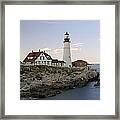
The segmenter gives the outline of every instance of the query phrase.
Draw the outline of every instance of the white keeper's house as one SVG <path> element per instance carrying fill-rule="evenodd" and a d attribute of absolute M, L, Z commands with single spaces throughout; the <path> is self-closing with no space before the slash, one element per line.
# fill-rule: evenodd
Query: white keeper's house
<path fill-rule="evenodd" d="M 64 61 L 61 61 L 57 59 L 51 59 L 53 58 L 44 51 L 40 51 L 40 49 L 38 52 L 34 52 L 32 49 L 32 53 L 31 51 L 23 61 L 24 64 L 27 65 L 40 65 L 55 66 L 62 67 L 66 64 L 65 63 Z"/>

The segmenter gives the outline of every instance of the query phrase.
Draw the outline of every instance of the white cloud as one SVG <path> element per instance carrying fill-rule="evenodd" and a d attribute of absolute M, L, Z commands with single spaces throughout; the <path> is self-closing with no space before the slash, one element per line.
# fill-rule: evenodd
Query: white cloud
<path fill-rule="evenodd" d="M 63 48 L 44 48 L 40 50 L 43 51 L 44 51 L 56 54 L 57 53 L 62 53 L 63 52 Z M 71 47 L 71 52 L 78 52 L 82 49 L 80 47 Z"/>
<path fill-rule="evenodd" d="M 81 48 L 77 47 L 71 47 L 71 51 L 74 52 L 80 52 L 81 50 Z"/>
<path fill-rule="evenodd" d="M 50 54 L 52 58 L 62 60 L 63 58 L 63 48 L 42 48 L 41 51 L 46 51 L 46 53 Z M 71 57 L 75 57 L 73 56 L 81 52 L 81 48 L 79 47 L 78 47 L 74 46 L 76 47 L 71 47 L 71 55 L 74 55 Z"/>
<path fill-rule="evenodd" d="M 57 53 L 63 52 L 61 51 L 64 49 L 61 48 L 55 48 L 50 51 Z"/>
<path fill-rule="evenodd" d="M 41 48 L 43 49 L 39 49 L 42 51 L 51 51 L 51 48 Z"/>
<path fill-rule="evenodd" d="M 72 46 L 77 47 L 83 46 L 85 44 L 83 43 L 73 43 Z"/>

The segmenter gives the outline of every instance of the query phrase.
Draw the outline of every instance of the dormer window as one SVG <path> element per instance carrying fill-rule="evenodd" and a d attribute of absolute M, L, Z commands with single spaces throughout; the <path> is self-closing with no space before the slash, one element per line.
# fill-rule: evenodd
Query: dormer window
<path fill-rule="evenodd" d="M 28 59 L 33 59 L 33 57 L 28 57 Z"/>
<path fill-rule="evenodd" d="M 51 59 L 50 56 L 46 56 L 46 57 L 49 61 Z"/>

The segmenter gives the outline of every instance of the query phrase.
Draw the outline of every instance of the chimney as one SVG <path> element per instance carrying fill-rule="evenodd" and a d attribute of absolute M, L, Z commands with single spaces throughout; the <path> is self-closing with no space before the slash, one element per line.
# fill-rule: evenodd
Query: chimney
<path fill-rule="evenodd" d="M 44 52 L 45 54 L 45 51 Z"/>
<path fill-rule="evenodd" d="M 33 54 L 33 49 L 32 52 Z"/>
<path fill-rule="evenodd" d="M 39 51 L 40 53 L 40 48 Z"/>

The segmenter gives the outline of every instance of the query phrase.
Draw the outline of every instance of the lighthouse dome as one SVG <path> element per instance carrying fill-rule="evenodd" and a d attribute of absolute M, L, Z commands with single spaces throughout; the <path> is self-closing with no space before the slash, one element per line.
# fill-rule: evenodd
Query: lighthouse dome
<path fill-rule="evenodd" d="M 70 42 L 70 39 L 69 34 L 70 33 L 66 32 L 64 34 L 64 42 Z"/>
<path fill-rule="evenodd" d="M 66 31 L 64 35 L 69 35 L 68 31 L 67 33 Z"/>

